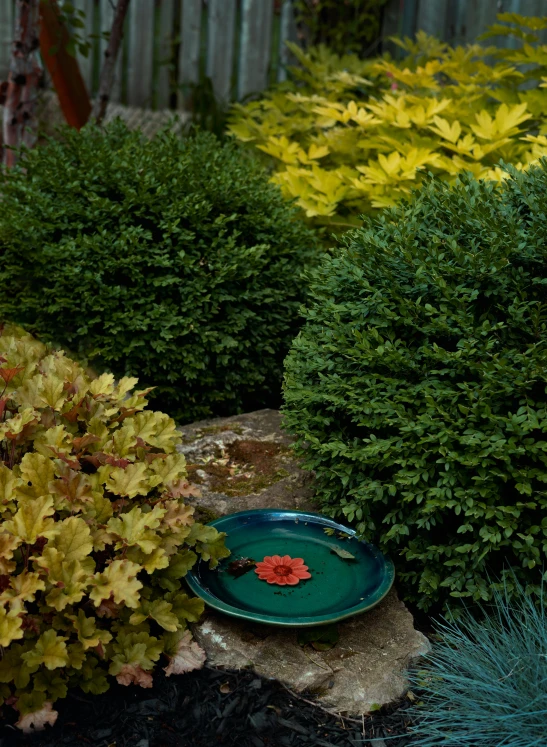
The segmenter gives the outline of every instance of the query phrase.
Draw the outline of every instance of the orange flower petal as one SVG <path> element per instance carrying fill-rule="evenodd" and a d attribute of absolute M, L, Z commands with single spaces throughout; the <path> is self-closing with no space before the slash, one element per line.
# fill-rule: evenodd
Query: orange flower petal
<path fill-rule="evenodd" d="M 298 584 L 301 579 L 307 579 L 312 577 L 308 570 L 308 566 L 304 564 L 303 558 L 291 558 L 288 554 L 282 557 L 278 555 L 264 557 L 263 561 L 256 562 L 255 572 L 258 576 L 260 580 L 266 580 L 269 584 L 286 585 L 294 586 Z"/>

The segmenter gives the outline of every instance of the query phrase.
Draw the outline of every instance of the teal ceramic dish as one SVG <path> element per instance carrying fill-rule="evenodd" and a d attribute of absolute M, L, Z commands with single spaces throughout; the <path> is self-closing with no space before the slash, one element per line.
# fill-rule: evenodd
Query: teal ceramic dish
<path fill-rule="evenodd" d="M 318 514 L 285 510 L 261 509 L 230 514 L 209 523 L 218 530 L 227 533 L 226 544 L 232 554 L 213 570 L 202 560 L 185 577 L 192 591 L 205 601 L 207 605 L 228 615 L 261 623 L 292 627 L 305 627 L 333 623 L 371 609 L 387 595 L 394 581 L 393 562 L 373 546 L 357 539 L 355 531 Z M 271 585 L 259 579 L 253 568 L 236 578 L 230 571 L 234 569 L 233 562 L 246 557 L 257 562 L 274 555 L 303 558 L 312 577 L 292 586 Z"/>

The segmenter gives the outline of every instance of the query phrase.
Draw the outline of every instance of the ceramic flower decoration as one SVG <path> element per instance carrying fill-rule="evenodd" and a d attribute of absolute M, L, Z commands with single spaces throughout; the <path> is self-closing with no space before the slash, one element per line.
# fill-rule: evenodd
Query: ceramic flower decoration
<path fill-rule="evenodd" d="M 288 554 L 282 557 L 278 555 L 266 556 L 262 562 L 257 562 L 255 571 L 261 580 L 265 580 L 270 584 L 285 585 L 289 585 L 293 586 L 298 584 L 300 580 L 311 578 L 311 574 L 308 571 L 308 566 L 304 565 L 304 561 L 301 557 L 292 559 Z"/>

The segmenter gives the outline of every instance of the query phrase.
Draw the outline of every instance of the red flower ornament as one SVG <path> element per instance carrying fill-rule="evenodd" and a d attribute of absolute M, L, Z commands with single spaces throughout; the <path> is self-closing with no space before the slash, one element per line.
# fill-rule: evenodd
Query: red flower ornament
<path fill-rule="evenodd" d="M 265 580 L 270 584 L 285 585 L 289 585 L 293 586 L 298 584 L 300 580 L 311 578 L 311 574 L 308 571 L 308 566 L 304 565 L 303 558 L 292 558 L 287 555 L 282 557 L 278 555 L 266 556 L 262 562 L 257 562 L 255 572 L 261 580 Z"/>

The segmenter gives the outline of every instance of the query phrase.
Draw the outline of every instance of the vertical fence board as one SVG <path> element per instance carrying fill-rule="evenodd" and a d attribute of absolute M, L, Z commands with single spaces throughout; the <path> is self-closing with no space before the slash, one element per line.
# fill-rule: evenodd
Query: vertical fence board
<path fill-rule="evenodd" d="M 445 0 L 419 0 L 416 19 L 416 31 L 421 30 L 430 35 L 435 36 L 441 39 L 445 39 L 446 33 L 447 15 L 448 5 Z"/>
<path fill-rule="evenodd" d="M 174 0 L 161 0 L 160 7 L 159 32 L 158 47 L 157 46 L 159 69 L 158 67 L 157 90 L 157 96 L 156 100 L 158 109 L 165 109 L 169 107 L 170 93 L 170 68 L 172 64 L 172 42 L 174 27 Z"/>
<path fill-rule="evenodd" d="M 286 66 L 295 63 L 285 41 L 298 41 L 294 12 L 294 0 L 283 0 L 280 17 L 275 20 L 275 40 L 272 33 L 274 0 L 207 0 L 207 4 L 202 0 L 131 0 L 125 30 L 125 60 L 127 67 L 122 77 L 122 53 L 117 63 L 112 101 L 120 101 L 122 86 L 127 93 L 127 104 L 146 108 L 154 102 L 162 110 L 170 104 L 170 78 L 168 65 L 160 64 L 168 59 L 172 48 L 176 10 L 180 7 L 179 85 L 198 84 L 204 73 L 211 78 L 216 95 L 226 102 L 231 98 L 234 64 L 237 69 L 237 97 L 241 98 L 264 89 L 268 83 L 268 70 L 272 79 L 286 80 Z M 388 0 L 384 10 L 382 36 L 411 35 L 419 28 L 455 44 L 474 42 L 496 18 L 498 12 L 513 12 L 528 16 L 543 16 L 547 14 L 546 0 Z M 113 18 L 112 0 L 71 0 L 74 6 L 85 13 L 84 28 L 77 30 L 85 38 L 97 31 L 110 31 Z M 14 0 L 0 0 L 0 80 L 7 78 L 14 20 Z M 78 55 L 81 72 L 90 94 L 94 94 L 107 40 L 94 40 L 88 58 Z M 513 47 L 519 44 L 516 40 L 499 37 L 484 43 Z M 544 44 L 547 40 L 547 31 L 540 33 Z M 184 96 L 180 95 L 178 104 L 184 106 Z"/>
<path fill-rule="evenodd" d="M 242 99 L 249 94 L 259 92 L 267 87 L 267 78 L 271 55 L 271 41 L 273 14 L 273 4 L 271 0 L 242 0 L 241 42 L 239 51 L 238 82 L 238 98 Z"/>
<path fill-rule="evenodd" d="M 110 33 L 114 18 L 114 8 L 108 0 L 101 0 L 100 13 L 100 28 L 101 34 L 106 33 Z M 120 47 L 114 73 L 114 80 L 111 92 L 110 100 L 114 103 L 118 103 L 121 98 L 122 59 L 122 48 Z M 100 38 L 100 70 L 104 63 L 104 54 L 108 46 L 109 38 Z"/>
<path fill-rule="evenodd" d="M 296 43 L 297 39 L 297 31 L 293 5 L 292 0 L 284 0 L 281 12 L 280 34 L 279 45 L 279 65 L 277 78 L 280 82 L 287 79 L 287 67 L 295 63 L 294 57 L 291 53 L 286 44 L 288 41 Z"/>
<path fill-rule="evenodd" d="M 188 99 L 188 86 L 199 83 L 200 73 L 200 60 L 202 13 L 202 0 L 182 0 L 181 27 L 180 35 L 181 39 L 179 54 L 179 86 L 183 86 L 178 95 L 178 108 L 184 108 Z"/>
<path fill-rule="evenodd" d="M 129 62 L 127 74 L 127 101 L 129 105 L 143 108 L 150 107 L 152 99 L 153 39 L 154 41 L 154 4 L 148 0 L 134 0 L 129 5 L 129 52 L 128 56 Z"/>
<path fill-rule="evenodd" d="M 14 21 L 13 4 L 12 0 L 3 0 L 0 4 L 0 79 L 5 80 L 8 75 L 11 51 L 11 45 L 14 35 Z"/>
<path fill-rule="evenodd" d="M 234 33 L 236 10 L 236 0 L 209 0 L 207 59 L 206 74 L 211 79 L 214 91 L 219 100 L 226 102 L 231 99 L 231 83 L 234 49 Z"/>
<path fill-rule="evenodd" d="M 465 43 L 472 43 L 476 42 L 478 36 L 484 32 L 489 25 L 496 22 L 496 14 L 498 13 L 497 0 L 481 0 L 481 3 L 474 0 L 467 3 L 466 24 L 467 25 Z M 490 42 L 482 42 L 487 44 Z"/>

